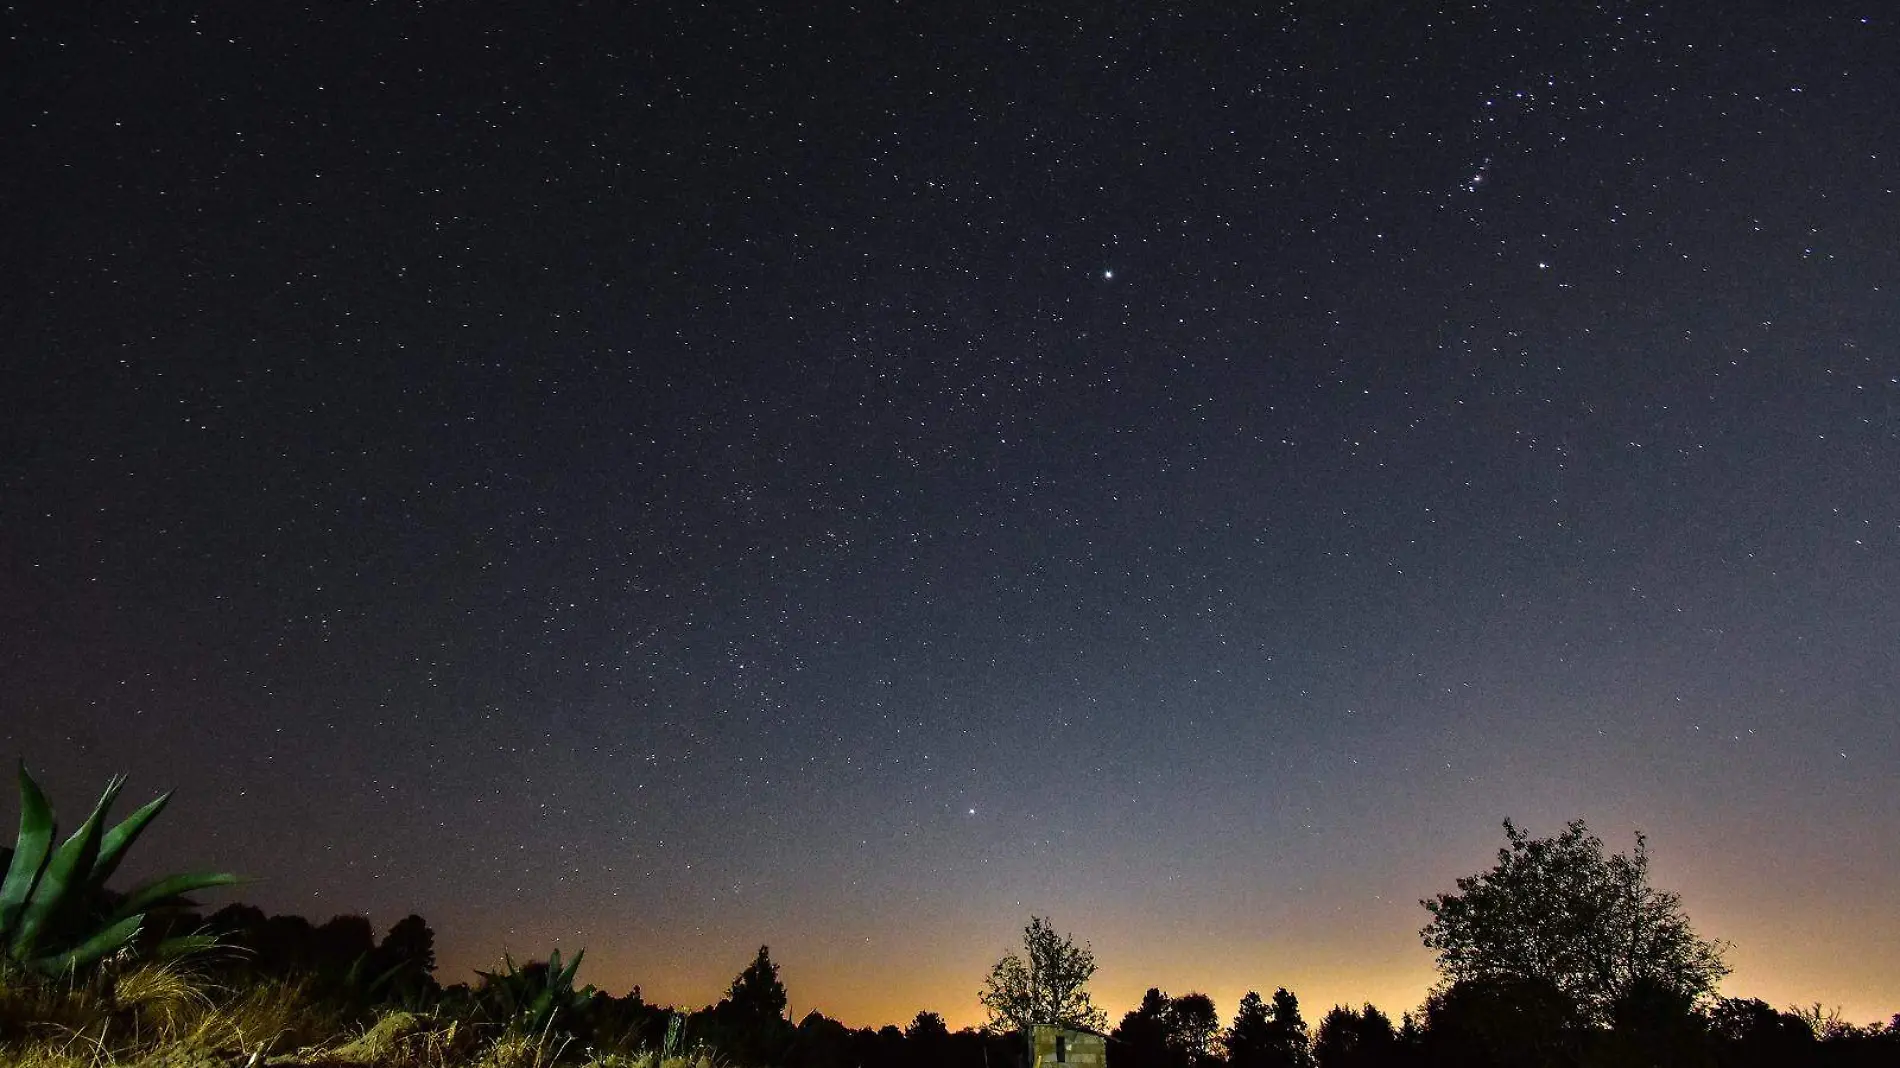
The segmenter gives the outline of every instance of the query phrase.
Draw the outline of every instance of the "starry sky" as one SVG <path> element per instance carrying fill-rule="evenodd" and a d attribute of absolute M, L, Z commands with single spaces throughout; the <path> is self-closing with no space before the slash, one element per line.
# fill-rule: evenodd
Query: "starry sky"
<path fill-rule="evenodd" d="M 70 821 L 121 770 L 132 800 L 180 789 L 128 869 L 228 868 L 257 878 L 240 896 L 273 911 L 431 920 L 448 982 L 511 953 L 587 949 L 583 981 L 689 1007 L 707 1003 L 768 942 L 793 1002 L 861 1026 L 905 1021 L 922 1008 L 975 1024 L 980 980 L 1036 912 L 1095 948 L 1097 1001 L 1116 1019 L 1150 986 L 1211 992 L 1225 1017 L 1245 990 L 1290 986 L 1315 1018 L 1335 1001 L 1415 1008 L 1433 978 L 1418 901 L 1491 864 L 1507 816 L 1544 835 L 1581 816 L 1617 850 L 1649 834 L 1658 885 L 1679 890 L 1700 934 L 1734 942 L 1726 992 L 1880 1018 L 1900 1010 L 1900 155 L 1894 14 L 1878 3 L 1378 3 L 989 5 L 367 3 L 0 6 L 0 204 L 0 758 L 25 758 Z"/>

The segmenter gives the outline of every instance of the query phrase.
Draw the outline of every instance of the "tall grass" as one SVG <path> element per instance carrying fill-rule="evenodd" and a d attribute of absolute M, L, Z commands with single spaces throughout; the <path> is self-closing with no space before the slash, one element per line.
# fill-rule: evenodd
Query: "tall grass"
<path fill-rule="evenodd" d="M 524 1033 L 475 1018 L 457 1020 L 386 1008 L 370 1019 L 355 1018 L 311 996 L 304 983 L 270 979 L 226 987 L 179 963 L 145 963 L 104 970 L 85 981 L 56 981 L 15 971 L 0 972 L 0 1065 L 12 1068 L 369 1068 L 726 1068 L 708 1050 L 664 1057 L 661 1052 L 580 1049 L 558 1032 Z"/>

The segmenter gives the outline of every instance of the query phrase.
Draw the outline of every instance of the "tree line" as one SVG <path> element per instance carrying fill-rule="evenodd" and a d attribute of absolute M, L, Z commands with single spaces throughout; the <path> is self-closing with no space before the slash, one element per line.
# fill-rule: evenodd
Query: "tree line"
<path fill-rule="evenodd" d="M 1819 1009 L 1777 1011 L 1762 1000 L 1717 996 L 1717 985 L 1728 973 L 1725 945 L 1696 935 L 1677 894 L 1650 885 L 1647 841 L 1639 832 L 1633 852 L 1610 854 L 1580 819 L 1555 836 L 1535 839 L 1508 819 L 1495 866 L 1457 881 L 1454 890 L 1420 901 L 1430 916 L 1419 937 L 1435 955 L 1440 978 L 1417 1013 L 1405 1012 L 1397 1023 L 1375 1006 L 1333 1006 L 1310 1032 L 1296 996 L 1282 986 L 1268 998 L 1249 991 L 1224 1029 L 1211 998 L 1199 992 L 1172 997 L 1153 987 L 1106 1037 L 1111 1068 L 1637 1068 L 1642 1065 L 1693 1068 L 1868 1068 L 1900 1065 L 1900 1013 L 1884 1024 L 1853 1025 Z M 1040 1024 L 1098 1031 L 1106 1021 L 1086 990 L 1095 969 L 1093 953 L 1036 916 L 1024 930 L 1024 952 L 1007 954 L 992 970 L 980 995 L 994 1028 L 1022 1031 Z"/>
<path fill-rule="evenodd" d="M 22 767 L 20 829 L 11 848 L 0 849 L 0 1046 L 73 1028 L 56 1017 L 82 1007 L 99 1021 L 99 1045 L 115 1021 L 125 1030 L 128 978 L 179 980 L 178 961 L 216 990 L 267 989 L 376 1032 L 425 1032 L 446 1043 L 470 1035 L 491 1050 L 525 1050 L 535 1063 L 619 1064 L 630 1054 L 668 1065 L 710 1057 L 739 1068 L 1004 1068 L 1027 1060 L 1027 1034 L 1046 1024 L 1101 1035 L 1112 1068 L 1613 1068 L 1660 1065 L 1688 1068 L 1867 1068 L 1900 1065 L 1900 1018 L 1859 1027 L 1820 1010 L 1777 1010 L 1759 1000 L 1717 996 L 1728 946 L 1697 936 L 1676 894 L 1650 885 L 1647 842 L 1639 833 L 1632 853 L 1610 854 L 1580 820 L 1550 838 L 1534 838 L 1508 820 L 1495 865 L 1420 903 L 1431 917 L 1418 934 L 1435 956 L 1440 978 L 1419 1010 L 1393 1019 L 1374 1006 L 1334 1006 L 1310 1029 L 1292 991 L 1248 992 L 1225 1028 L 1210 996 L 1151 989 L 1111 1032 L 1087 989 L 1096 968 L 1092 951 L 1037 916 L 1025 927 L 1022 950 L 999 959 L 978 992 L 989 1026 L 951 1033 L 937 1013 L 921 1012 L 906 1027 L 850 1028 L 815 1011 L 792 1023 L 778 966 L 763 945 L 716 1003 L 687 1013 L 645 1002 L 638 986 L 621 998 L 573 985 L 583 954 L 502 966 L 445 988 L 435 978 L 434 932 L 418 914 L 398 920 L 379 940 L 366 917 L 341 915 L 321 924 L 236 904 L 202 917 L 185 895 L 238 881 L 225 872 L 164 876 L 119 893 L 106 885 L 123 856 L 167 802 L 162 795 L 114 826 L 106 818 L 124 780 L 114 778 L 87 820 L 59 845 L 51 807 Z M 274 1038 L 249 1053 L 255 1063 Z"/>
<path fill-rule="evenodd" d="M 987 1027 L 951 1032 L 939 1014 L 922 1011 L 904 1027 L 852 1028 L 813 1010 L 794 1023 L 786 1015 L 789 998 L 766 946 L 735 976 L 723 999 L 689 1013 L 647 1003 L 637 986 L 623 998 L 592 990 L 572 991 L 558 1026 L 585 1045 L 630 1049 L 708 1048 L 732 1064 L 802 1068 L 999 1068 L 1024 1062 L 1028 1029 L 1049 1023 L 1104 1034 L 1111 1068 L 1522 1068 L 1663 1065 L 1703 1068 L 1900 1065 L 1900 1020 L 1858 1027 L 1814 1008 L 1779 1010 L 1757 999 L 1716 996 L 1728 946 L 1697 936 L 1676 894 L 1650 885 L 1648 842 L 1639 834 L 1632 852 L 1611 854 L 1580 820 L 1550 838 L 1535 838 L 1508 820 L 1495 865 L 1420 903 L 1430 916 L 1419 937 L 1436 956 L 1440 980 L 1420 1007 L 1394 1018 L 1374 1005 L 1333 1006 L 1310 1026 L 1293 991 L 1248 992 L 1225 1020 L 1204 992 L 1170 995 L 1155 986 L 1111 1030 L 1087 988 L 1096 968 L 1092 951 L 1038 916 L 1024 928 L 1022 947 L 997 961 L 977 997 L 990 1016 Z M 251 973 L 304 977 L 314 990 L 336 999 L 401 1003 L 440 1012 L 479 1003 L 506 980 L 544 988 L 561 968 L 558 957 L 444 989 L 434 981 L 434 934 L 421 916 L 406 916 L 377 941 L 366 918 L 342 915 L 322 924 L 233 904 L 201 920 L 185 913 L 173 925 L 198 924 L 232 952 L 212 959 Z"/>

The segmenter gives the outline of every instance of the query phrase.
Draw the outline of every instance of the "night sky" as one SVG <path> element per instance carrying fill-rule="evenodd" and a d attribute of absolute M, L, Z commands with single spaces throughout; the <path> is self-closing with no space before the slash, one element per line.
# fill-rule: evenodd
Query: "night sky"
<path fill-rule="evenodd" d="M 70 825 L 120 770 L 132 801 L 180 788 L 127 873 L 217 867 L 257 878 L 237 896 L 275 911 L 430 919 L 449 983 L 499 959 L 586 948 L 583 981 L 691 1008 L 712 1000 L 767 942 L 799 1015 L 814 1007 L 854 1025 L 902 1023 L 922 1008 L 974 1024 L 981 979 L 1036 912 L 1097 951 L 1096 1000 L 1116 1019 L 1150 986 L 1212 993 L 1224 1018 L 1244 990 L 1290 986 L 1315 1019 L 1337 1000 L 1413 1009 L 1434 977 L 1418 901 L 1493 863 L 1507 815 L 1541 836 L 1580 816 L 1616 850 L 1649 833 L 1658 885 L 1679 890 L 1700 934 L 1735 942 L 1726 994 L 1840 1006 L 1861 1023 L 1900 1007 L 1900 31 L 1883 3 L 1282 3 L 1253 14 L 1194 4 L 986 5 L 334 4 L 6 5 L 0 23 L 0 759 L 25 758 Z"/>

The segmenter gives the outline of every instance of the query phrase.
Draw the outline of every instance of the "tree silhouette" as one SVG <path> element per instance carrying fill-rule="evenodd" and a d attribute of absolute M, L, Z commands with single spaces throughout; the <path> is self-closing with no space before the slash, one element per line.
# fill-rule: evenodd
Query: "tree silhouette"
<path fill-rule="evenodd" d="M 315 947 L 317 929 L 307 919 L 299 915 L 274 914 L 269 917 L 257 933 L 258 940 L 256 951 L 259 962 L 277 974 L 313 973 L 317 967 L 319 955 Z"/>
<path fill-rule="evenodd" d="M 1034 916 L 1024 932 L 1025 959 L 1011 951 L 994 966 L 978 999 L 989 1012 L 992 1025 L 1025 1031 L 1040 1023 L 1100 1030 L 1106 1017 L 1094 1007 L 1085 986 L 1097 968 L 1091 951 L 1085 946 L 1077 947 L 1068 936 L 1057 934 L 1047 919 Z"/>
<path fill-rule="evenodd" d="M 764 1064 L 778 1059 L 791 1043 L 795 1031 L 785 1017 L 788 995 L 778 975 L 778 967 L 769 957 L 769 947 L 761 945 L 753 962 L 734 979 L 725 998 L 712 1011 L 712 1021 L 721 1041 L 717 1044 L 726 1055 L 741 1064 Z"/>
<path fill-rule="evenodd" d="M 434 933 L 421 916 L 410 914 L 392 926 L 374 952 L 370 970 L 374 979 L 384 984 L 387 990 L 398 997 L 409 998 L 436 990 L 433 973 L 436 965 L 434 950 Z"/>
<path fill-rule="evenodd" d="M 768 946 L 761 945 L 754 961 L 736 977 L 728 991 L 727 998 L 737 1012 L 747 1018 L 783 1020 L 788 1001 L 788 995 L 778 975 L 778 966 L 770 959 Z"/>
<path fill-rule="evenodd" d="M 920 1011 L 903 1031 L 906 1060 L 918 1068 L 941 1068 L 950 1064 L 950 1033 L 942 1017 L 934 1012 Z"/>
<path fill-rule="evenodd" d="M 1549 985 L 1571 1004 L 1583 1022 L 1605 1026 L 1612 1021 L 1615 1005 L 1639 985 L 1676 991 L 1692 1000 L 1707 997 L 1727 970 L 1720 945 L 1696 938 L 1675 894 L 1649 886 L 1646 840 L 1639 832 L 1634 853 L 1605 856 L 1601 840 L 1589 834 L 1583 820 L 1572 821 L 1556 838 L 1534 839 L 1506 819 L 1507 844 L 1493 869 L 1457 880 L 1457 891 L 1420 902 L 1434 917 L 1420 932 L 1426 947 L 1435 951 L 1445 983 L 1510 978 Z"/>
<path fill-rule="evenodd" d="M 905 1037 L 914 1041 L 931 1042 L 947 1039 L 950 1032 L 940 1014 L 929 1011 L 920 1011 L 904 1029 Z"/>
<path fill-rule="evenodd" d="M 1399 1038 L 1390 1019 L 1374 1006 L 1367 1004 L 1360 1011 L 1337 1005 L 1324 1017 L 1314 1036 L 1313 1053 L 1318 1068 L 1379 1068 L 1394 1063 L 1398 1056 Z"/>
<path fill-rule="evenodd" d="M 852 1031 L 840 1023 L 813 1009 L 799 1022 L 784 1062 L 787 1068 L 826 1068 L 853 1063 L 850 1054 L 853 1043 Z"/>
<path fill-rule="evenodd" d="M 1282 987 L 1275 990 L 1269 1012 L 1270 1019 L 1266 1030 L 1268 1059 L 1261 1063 L 1276 1068 L 1309 1068 L 1313 1063 L 1309 1030 L 1302 1016 L 1297 999 L 1287 988 Z"/>
<path fill-rule="evenodd" d="M 1816 1035 L 1800 1017 L 1792 1013 L 1778 1011 L 1758 999 L 1723 998 L 1718 1000 L 1708 1011 L 1709 1029 L 1716 1043 L 1720 1064 L 1737 1068 L 1767 1068 L 1807 1063 L 1813 1058 Z"/>
<path fill-rule="evenodd" d="M 1212 999 L 1204 993 L 1189 993 L 1173 999 L 1167 1008 L 1168 1045 L 1173 1053 L 1172 1062 L 1197 1068 L 1216 1063 L 1215 1039 L 1219 1029 L 1218 1015 Z"/>
<path fill-rule="evenodd" d="M 1273 1063 L 1270 1052 L 1272 1037 L 1270 1011 L 1257 991 L 1249 991 L 1240 1001 L 1235 1017 L 1223 1038 L 1228 1064 L 1233 1068 L 1265 1068 Z"/>
<path fill-rule="evenodd" d="M 1572 1003 L 1552 982 L 1503 975 L 1458 981 L 1430 996 L 1426 1002 L 1425 1046 L 1435 1064 L 1465 1068 L 1538 1068 L 1575 1063 L 1584 1038 Z"/>
<path fill-rule="evenodd" d="M 1159 989 L 1150 987 L 1138 1007 L 1126 1013 L 1110 1037 L 1109 1056 L 1116 1068 L 1166 1068 L 1170 1063 L 1171 1050 L 1169 1045 L 1171 1000 Z"/>
<path fill-rule="evenodd" d="M 326 977 L 343 975 L 374 952 L 376 944 L 374 928 L 366 917 L 359 915 L 337 915 L 313 931 L 314 969 Z"/>

